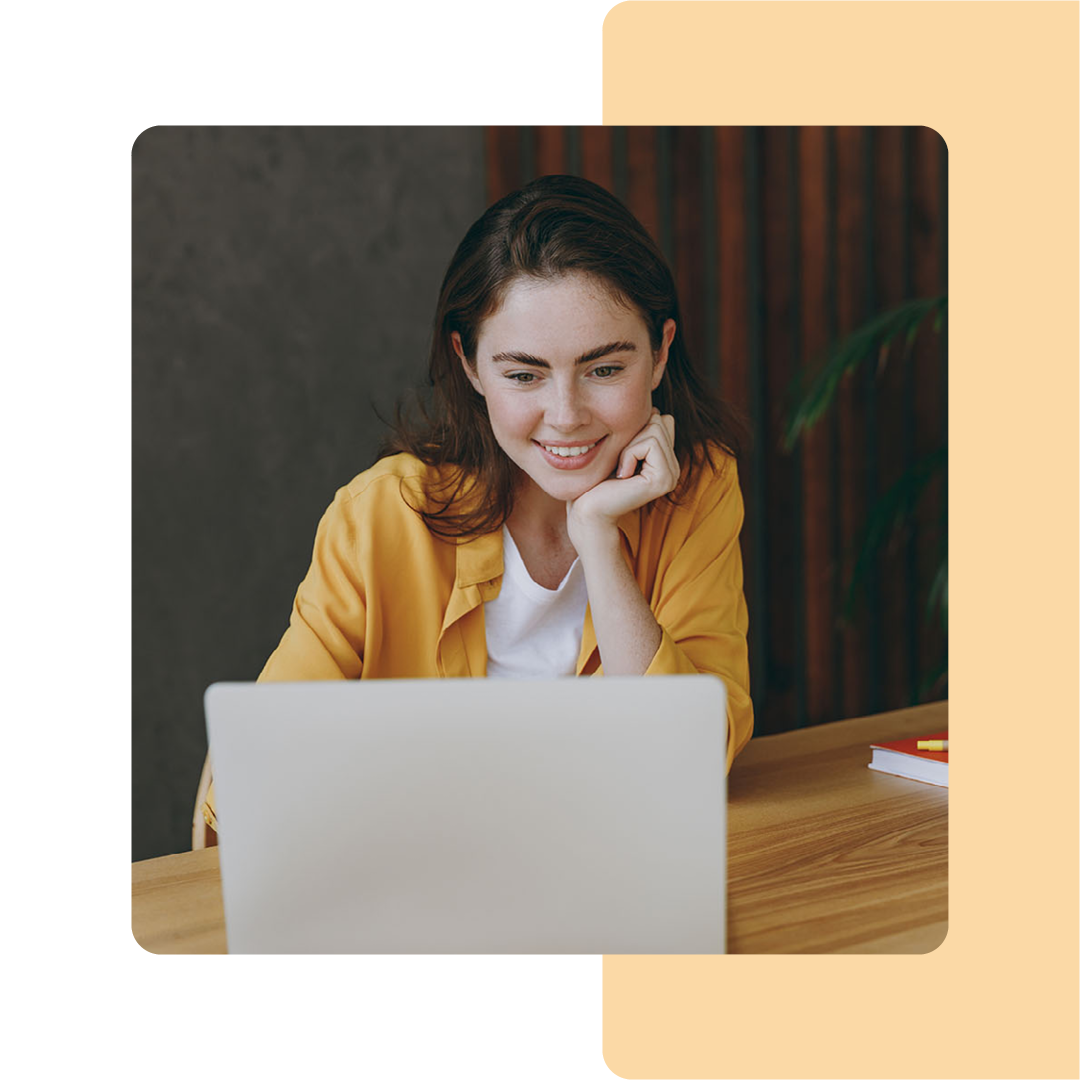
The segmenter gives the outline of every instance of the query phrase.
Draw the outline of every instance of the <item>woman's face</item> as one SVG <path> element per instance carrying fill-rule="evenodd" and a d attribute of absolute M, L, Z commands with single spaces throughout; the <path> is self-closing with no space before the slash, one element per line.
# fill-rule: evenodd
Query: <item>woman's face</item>
<path fill-rule="evenodd" d="M 480 327 L 474 369 L 463 356 L 457 333 L 453 342 L 472 386 L 485 397 L 493 433 L 501 448 L 537 488 L 558 501 L 571 501 L 613 474 L 622 451 L 651 417 L 651 392 L 659 385 L 675 330 L 674 320 L 664 324 L 662 345 L 654 357 L 645 321 L 638 313 L 614 300 L 604 285 L 585 275 L 569 275 L 550 281 L 520 278 L 509 287 L 500 308 Z"/>

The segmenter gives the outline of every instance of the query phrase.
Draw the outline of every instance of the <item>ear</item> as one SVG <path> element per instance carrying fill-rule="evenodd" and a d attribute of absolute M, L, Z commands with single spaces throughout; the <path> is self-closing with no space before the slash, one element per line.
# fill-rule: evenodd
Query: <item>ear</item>
<path fill-rule="evenodd" d="M 662 332 L 662 340 L 654 361 L 651 389 L 655 390 L 660 384 L 667 364 L 669 351 L 676 332 L 676 324 L 673 319 L 668 319 L 664 324 Z"/>
<path fill-rule="evenodd" d="M 454 349 L 461 363 L 466 376 L 478 394 L 484 397 L 484 394 L 481 383 L 476 373 L 475 366 L 471 364 L 466 357 L 463 348 L 459 332 L 453 331 L 451 334 L 451 341 Z"/>

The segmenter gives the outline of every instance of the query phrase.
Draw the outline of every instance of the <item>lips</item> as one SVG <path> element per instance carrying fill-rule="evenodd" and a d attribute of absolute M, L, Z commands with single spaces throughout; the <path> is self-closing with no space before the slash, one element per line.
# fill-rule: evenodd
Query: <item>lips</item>
<path fill-rule="evenodd" d="M 574 447 L 565 447 L 576 451 L 571 454 L 558 454 L 547 449 L 544 444 L 534 441 L 545 461 L 553 467 L 562 470 L 574 470 L 586 467 L 597 457 L 607 437 L 603 436 L 588 450 L 583 453 L 577 452 L 577 447 L 590 445 L 586 443 L 579 443 Z"/>

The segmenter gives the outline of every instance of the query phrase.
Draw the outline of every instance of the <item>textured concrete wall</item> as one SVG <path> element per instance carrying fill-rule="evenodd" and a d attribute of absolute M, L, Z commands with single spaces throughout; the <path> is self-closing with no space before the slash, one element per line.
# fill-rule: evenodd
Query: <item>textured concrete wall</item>
<path fill-rule="evenodd" d="M 254 679 L 284 630 L 296 586 L 306 571 L 317 521 L 338 487 L 371 463 L 385 429 L 372 410 L 391 417 L 396 399 L 424 378 L 435 301 L 443 272 L 464 231 L 485 207 L 481 129 L 432 128 L 268 129 L 152 128 L 137 139 L 133 156 L 133 860 L 169 853 L 189 847 L 193 798 L 206 746 L 201 694 L 211 681 Z"/>

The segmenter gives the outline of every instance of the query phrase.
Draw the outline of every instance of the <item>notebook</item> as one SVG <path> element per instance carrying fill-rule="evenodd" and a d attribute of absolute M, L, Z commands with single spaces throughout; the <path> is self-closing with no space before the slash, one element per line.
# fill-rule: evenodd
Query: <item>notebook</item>
<path fill-rule="evenodd" d="M 726 700 L 722 680 L 706 675 L 569 678 L 527 683 L 483 679 L 213 684 L 204 695 L 215 784 L 224 911 L 230 953 L 719 953 L 725 950 Z"/>
<path fill-rule="evenodd" d="M 872 759 L 868 767 L 872 769 L 940 786 L 948 786 L 948 751 L 918 750 L 917 743 L 921 740 L 947 740 L 948 731 L 934 734 L 872 745 Z"/>

